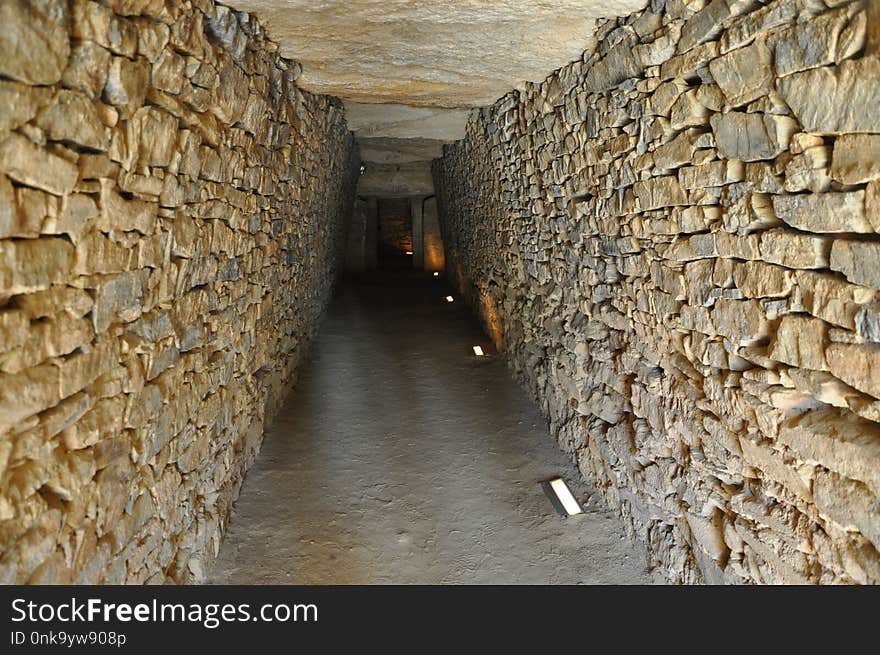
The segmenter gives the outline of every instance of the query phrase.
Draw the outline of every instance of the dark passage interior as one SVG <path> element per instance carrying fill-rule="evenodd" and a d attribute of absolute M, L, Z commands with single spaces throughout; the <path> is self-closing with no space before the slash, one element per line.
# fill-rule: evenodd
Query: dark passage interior
<path fill-rule="evenodd" d="M 391 271 L 401 271 L 413 268 L 414 247 L 413 232 L 413 219 L 411 211 L 411 203 L 409 198 L 379 198 L 378 203 L 378 220 L 379 242 L 378 260 L 380 270 Z"/>

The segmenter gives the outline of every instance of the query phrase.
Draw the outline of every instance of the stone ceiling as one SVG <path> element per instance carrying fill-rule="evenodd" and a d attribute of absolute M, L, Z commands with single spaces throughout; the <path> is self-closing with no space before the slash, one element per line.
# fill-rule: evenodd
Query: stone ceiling
<path fill-rule="evenodd" d="M 360 139 L 365 161 L 412 161 L 418 152 L 438 157 L 440 144 L 461 138 L 469 108 L 487 105 L 525 81 L 540 81 L 555 69 L 576 59 L 593 43 L 594 20 L 601 16 L 624 15 L 644 7 L 645 0 L 392 0 L 230 0 L 235 8 L 256 13 L 286 55 L 304 66 L 300 84 L 308 90 L 337 96 L 345 101 L 350 125 Z M 406 139 L 400 146 L 400 159 L 396 159 L 393 139 Z"/>

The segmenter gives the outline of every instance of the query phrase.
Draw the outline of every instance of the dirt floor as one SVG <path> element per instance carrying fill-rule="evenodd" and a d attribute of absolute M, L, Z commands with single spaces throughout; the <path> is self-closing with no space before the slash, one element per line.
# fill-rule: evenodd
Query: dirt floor
<path fill-rule="evenodd" d="M 413 272 L 347 279 L 340 285 L 294 391 L 267 434 L 259 458 L 247 476 L 218 559 L 210 571 L 206 582 L 235 584 L 506 583 L 588 583 L 635 584 L 660 582 L 660 577 L 645 570 L 643 550 L 625 538 L 619 521 L 580 480 L 578 471 L 550 437 L 540 412 L 512 379 L 501 357 L 475 358 L 472 345 L 491 346 L 463 302 L 446 303 L 444 296 L 451 292 L 440 279 Z M 538 482 L 556 475 L 566 478 L 578 498 L 589 498 L 585 515 L 564 519 L 555 513 Z"/>

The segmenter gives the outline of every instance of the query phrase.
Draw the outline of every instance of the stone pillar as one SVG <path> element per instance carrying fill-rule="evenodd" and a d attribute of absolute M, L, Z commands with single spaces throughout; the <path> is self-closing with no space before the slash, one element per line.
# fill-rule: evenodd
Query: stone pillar
<path fill-rule="evenodd" d="M 378 199 L 374 197 L 367 198 L 367 206 L 365 214 L 365 270 L 372 271 L 378 269 L 378 223 L 379 219 L 378 212 Z"/>
<path fill-rule="evenodd" d="M 353 272 L 362 272 L 367 270 L 367 238 L 369 221 L 368 217 L 370 209 L 368 201 L 358 197 L 348 230 L 346 241 L 346 249 L 345 270 Z"/>
<path fill-rule="evenodd" d="M 419 196 L 411 198 L 411 209 L 413 236 L 413 268 L 417 270 L 424 270 L 424 240 L 423 236 L 424 232 L 423 227 L 423 197 Z"/>
<path fill-rule="evenodd" d="M 426 198 L 423 205 L 423 234 L 424 256 L 424 269 L 430 271 L 442 271 L 445 267 L 445 258 L 444 247 L 440 227 L 436 196 Z"/>

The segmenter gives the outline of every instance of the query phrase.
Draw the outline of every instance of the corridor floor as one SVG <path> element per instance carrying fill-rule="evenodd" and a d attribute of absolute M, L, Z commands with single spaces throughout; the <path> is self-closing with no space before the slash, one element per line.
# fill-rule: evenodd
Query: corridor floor
<path fill-rule="evenodd" d="M 643 553 L 626 538 L 619 523 L 596 494 L 590 495 L 585 515 L 564 519 L 555 514 L 538 481 L 558 474 L 566 478 L 578 498 L 588 497 L 589 489 L 579 481 L 577 469 L 557 447 L 536 407 L 513 381 L 501 357 L 475 358 L 470 347 L 491 345 L 463 303 L 443 300 L 449 291 L 443 282 L 416 272 L 347 279 L 340 285 L 294 391 L 268 432 L 259 457 L 247 475 L 218 558 L 206 582 L 226 584 L 517 583 L 652 583 L 660 579 L 645 569 Z"/>

